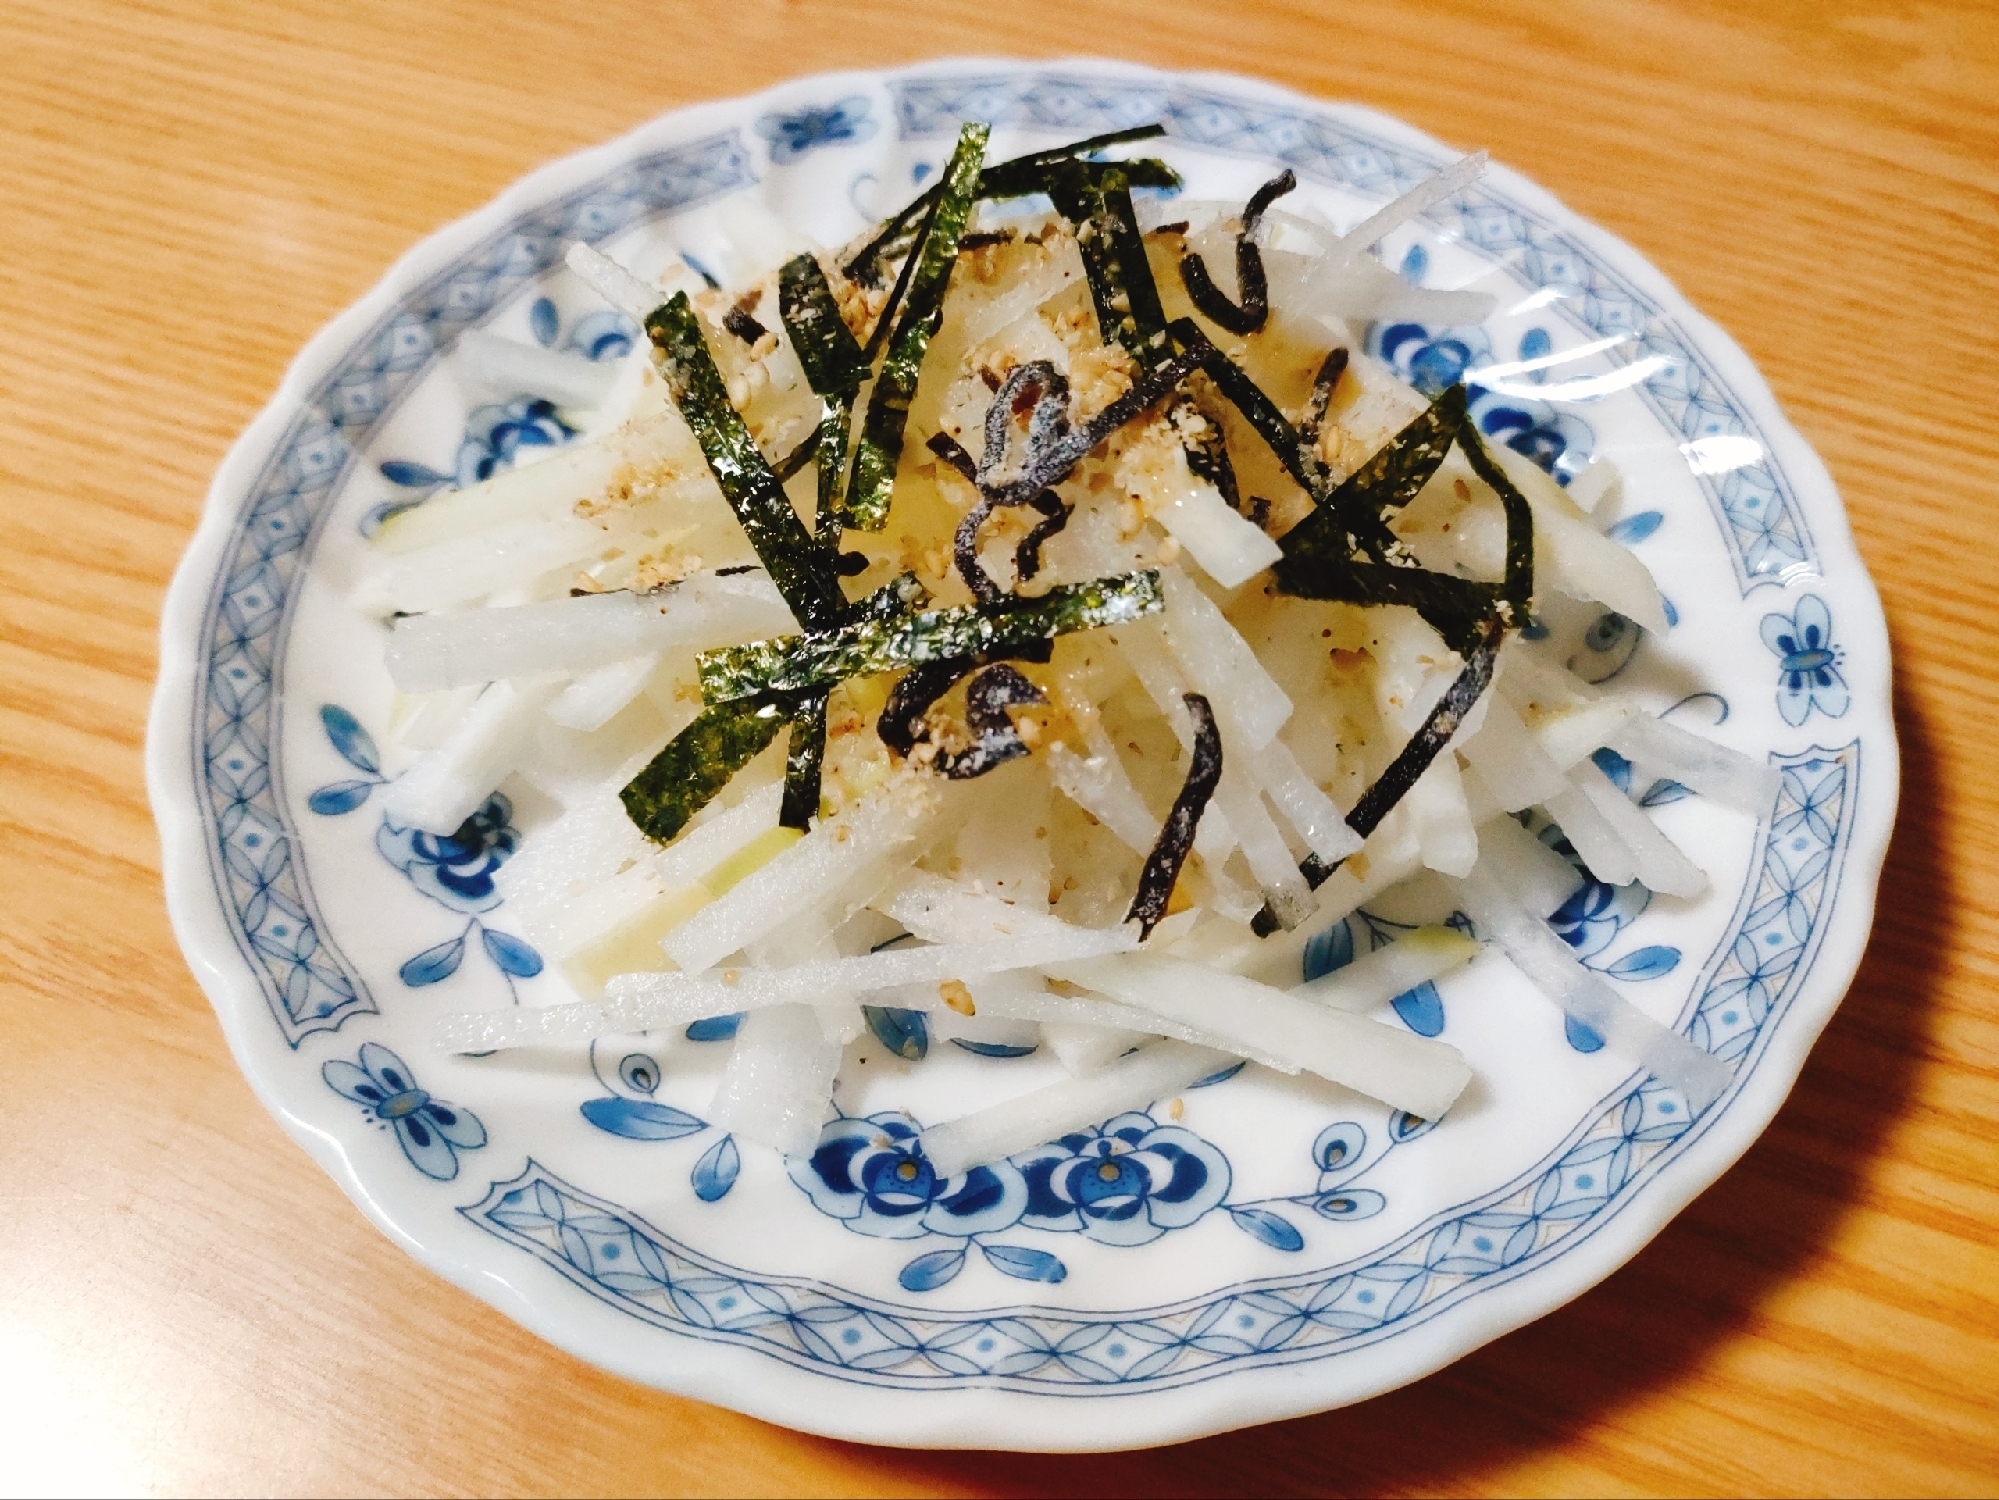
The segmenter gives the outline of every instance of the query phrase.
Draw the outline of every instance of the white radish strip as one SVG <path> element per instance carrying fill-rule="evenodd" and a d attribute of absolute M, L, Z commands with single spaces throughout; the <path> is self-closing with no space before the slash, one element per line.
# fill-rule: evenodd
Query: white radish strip
<path fill-rule="evenodd" d="M 1502 444 L 1488 444 L 1488 450 L 1534 511 L 1536 586 L 1553 586 L 1573 597 L 1602 603 L 1648 630 L 1663 635 L 1669 628 L 1659 590 L 1648 569 L 1630 550 L 1600 533 L 1586 520 L 1558 484 L 1536 464 Z"/>
<path fill-rule="evenodd" d="M 503 337 L 474 328 L 460 334 L 455 348 L 470 367 L 459 371 L 462 380 L 489 395 L 507 399 L 524 390 L 533 391 L 561 407 L 593 409 L 603 403 L 617 379 L 618 365 Z"/>
<path fill-rule="evenodd" d="M 502 682 L 491 685 L 442 745 L 424 755 L 388 788 L 383 797 L 383 816 L 394 823 L 438 834 L 452 834 L 518 765 L 522 753 L 533 744 L 534 717 L 559 688 L 557 681 L 520 683 Z"/>
<path fill-rule="evenodd" d="M 739 949 L 774 932 L 787 921 L 821 903 L 892 851 L 914 844 L 938 814 L 939 797 L 912 778 L 891 783 L 839 817 L 820 821 L 810 832 L 663 939 L 660 946 L 688 974 L 704 971 Z"/>
<path fill-rule="evenodd" d="M 1112 1028 L 1139 1037 L 1166 1037 L 1205 1045 L 1222 1046 L 1211 1033 L 1095 995 L 1062 997 L 1049 992 L 1029 970 L 1015 969 L 960 980 L 975 1000 L 975 1015 L 1014 1022 Z M 872 992 L 868 1003 L 918 1011 L 930 1015 L 954 1013 L 939 984 L 918 983 Z"/>
<path fill-rule="evenodd" d="M 702 649 L 795 631 L 799 625 L 770 581 L 762 576 L 719 578 L 704 574 L 655 593 L 616 592 L 399 620 L 391 633 L 384 658 L 392 679 L 403 692 L 419 692 L 546 672 L 574 674 L 675 647 Z"/>
<path fill-rule="evenodd" d="M 841 1060 L 841 1045 L 827 1038 L 814 1007 L 804 1004 L 786 1004 L 755 1011 L 743 1018 L 708 1113 L 710 1122 L 751 1142 L 771 1147 L 788 1156 L 806 1156 L 815 1148 L 830 1107 L 832 1088 Z"/>
<path fill-rule="evenodd" d="M 398 554 L 416 551 L 512 522 L 548 518 L 570 509 L 579 499 L 600 496 L 622 471 L 672 477 L 675 494 L 719 496 L 694 437 L 675 409 L 648 410 L 600 437 L 569 445 L 535 462 L 514 468 L 472 486 L 437 496 L 386 521 L 372 542 L 378 552 Z"/>
<path fill-rule="evenodd" d="M 1691 898 L 1707 890 L 1707 875 L 1657 828 L 1645 811 L 1632 802 L 1593 762 L 1584 760 L 1569 771 L 1570 780 L 1584 793 L 1627 848 L 1631 849 L 1637 879 L 1651 891 Z"/>
<path fill-rule="evenodd" d="M 668 887 L 694 882 L 777 825 L 782 796 L 782 786 L 774 782 L 749 794 L 735 807 L 717 811 L 706 820 L 686 830 L 653 860 L 653 872 Z"/>
<path fill-rule="evenodd" d="M 1485 694 L 1486 716 L 1478 731 L 1465 739 L 1458 748 L 1495 797 L 1501 811 L 1511 812 L 1538 805 L 1567 789 L 1561 768 L 1556 765 L 1522 723 L 1515 709 L 1500 694 Z"/>
<path fill-rule="evenodd" d="M 995 896 L 975 891 L 967 886 L 918 869 L 905 876 L 878 909 L 919 938 L 930 943 L 975 942 L 1007 937 L 1045 936 L 1083 930 L 1050 914 L 1011 904 Z"/>
<path fill-rule="evenodd" d="M 657 848 L 637 830 L 614 790 L 583 799 L 544 829 L 533 831 L 520 850 L 494 873 L 495 885 L 508 905 L 509 915 L 527 919 L 572 900 L 581 886 L 610 877 L 626 865 L 647 859 Z"/>
<path fill-rule="evenodd" d="M 1270 743 L 1293 711 L 1293 703 L 1256 657 L 1255 652 L 1217 606 L 1183 572 L 1171 567 L 1161 570 L 1165 596 L 1165 638 L 1170 649 L 1195 686 L 1232 725 L 1247 748 L 1258 751 Z"/>
<path fill-rule="evenodd" d="M 1159 835 L 1160 823 L 1152 816 L 1112 748 L 1108 753 L 1084 757 L 1057 742 L 1044 753 L 1053 784 L 1089 815 L 1095 818 L 1131 849 L 1146 856 Z"/>
<path fill-rule="evenodd" d="M 1149 1040 L 1144 1033 L 1114 1026 L 1077 1022 L 1042 1022 L 1042 1036 L 1063 1066 L 1073 1077 L 1084 1078 L 1100 1072 L 1126 1053 Z"/>
<path fill-rule="evenodd" d="M 1141 1049 L 1088 1078 L 1067 1080 L 925 1130 L 920 1138 L 923 1153 L 939 1177 L 951 1177 L 1165 1098 L 1232 1064 L 1227 1053 L 1167 1040 Z"/>
<path fill-rule="evenodd" d="M 1283 739 L 1274 737 L 1267 745 L 1249 755 L 1249 772 L 1315 855 L 1328 864 L 1334 864 L 1363 847 L 1363 840 L 1352 829 L 1330 797 L 1304 771 Z"/>
<path fill-rule="evenodd" d="M 1304 948 L 1311 938 L 1380 893 L 1421 872 L 1420 851 L 1407 813 L 1399 805 L 1368 840 L 1361 860 L 1348 860 L 1315 891 L 1320 906 L 1310 921 L 1289 932 L 1278 932 L 1251 945 L 1239 955 L 1225 961 L 1224 967 L 1269 984 L 1284 988 L 1298 981 Z"/>
<path fill-rule="evenodd" d="M 579 241 L 571 245 L 565 257 L 568 267 L 596 293 L 615 308 L 642 325 L 647 317 L 667 300 L 657 288 L 649 284 L 592 246 Z"/>
<path fill-rule="evenodd" d="M 1543 804 L 1549 815 L 1559 826 L 1595 879 L 1609 885 L 1620 886 L 1637 880 L 1638 866 L 1635 854 L 1592 799 L 1578 786 L 1571 783 L 1568 790 Z"/>
<path fill-rule="evenodd" d="M 1551 917 L 1579 888 L 1585 878 L 1577 868 L 1506 814 L 1481 822 L 1478 830 L 1480 859 L 1515 900 L 1536 916 Z"/>
<path fill-rule="evenodd" d="M 1345 967 L 1296 987 L 1290 993 L 1339 1010 L 1361 1014 L 1389 1001 L 1420 984 L 1443 977 L 1469 962 L 1479 951 L 1479 943 L 1455 929 L 1436 925 L 1419 928 L 1386 946 L 1359 957 Z"/>
<path fill-rule="evenodd" d="M 1774 767 L 1657 718 L 1633 712 L 1605 741 L 1610 747 L 1653 772 L 1677 780 L 1700 795 L 1753 817 L 1769 818 L 1781 787 L 1781 773 Z"/>
<path fill-rule="evenodd" d="M 1287 1072 L 1308 1071 L 1427 1120 L 1440 1119 L 1471 1077 L 1470 1068 L 1456 1048 L 1312 1002 L 1249 979 L 1170 958 L 1133 954 L 1112 958 L 1046 965 L 1049 972 L 1133 1006 L 1205 1031 L 1238 1053 L 1273 1062 Z"/>
<path fill-rule="evenodd" d="M 1337 249 L 1315 258 L 1273 250 L 1265 253 L 1272 304 L 1293 314 L 1325 322 L 1403 318 L 1448 326 L 1481 322 L 1490 317 L 1497 301 L 1491 294 L 1470 290 L 1446 290 L 1415 286 L 1368 254 L 1339 262 Z"/>
<path fill-rule="evenodd" d="M 661 659 L 655 654 L 610 663 L 579 676 L 550 702 L 545 713 L 558 726 L 587 733 L 601 728 L 638 697 Z"/>
<path fill-rule="evenodd" d="M 1189 474 L 1185 483 L 1166 487 L 1156 483 L 1148 489 L 1148 498 L 1156 500 L 1164 489 L 1165 499 L 1150 510 L 1152 517 L 1204 571 L 1226 588 L 1236 588 L 1275 563 L 1282 556 L 1280 545 L 1259 527 L 1232 508 L 1214 486 Z"/>
<path fill-rule="evenodd" d="M 1336 252 L 1344 259 L 1352 259 L 1370 248 L 1405 223 L 1460 192 L 1481 176 L 1489 161 L 1489 153 L 1482 150 L 1464 157 L 1388 203 L 1339 238 Z"/>
<path fill-rule="evenodd" d="M 1733 1078 L 1731 1067 L 1680 1034 L 1650 1018 L 1614 992 L 1604 980 L 1583 966 L 1571 947 L 1511 897 L 1494 872 L 1482 864 L 1458 885 L 1459 896 L 1483 937 L 1499 945 L 1516 967 L 1572 1018 L 1604 1039 L 1610 1048 L 1684 1094 L 1696 1114 L 1717 1098 Z"/>
<path fill-rule="evenodd" d="M 398 727 L 392 719 L 390 738 L 404 748 L 420 752 L 437 748 L 478 699 L 484 684 L 461 689 L 419 696 Z"/>
<path fill-rule="evenodd" d="M 1242 769 L 1232 766 L 1225 752 L 1222 773 L 1213 799 L 1230 821 L 1252 873 L 1282 927 L 1297 928 L 1317 907 L 1318 901 L 1276 825 L 1265 808 L 1259 790 Z"/>
<path fill-rule="evenodd" d="M 545 520 L 509 521 L 469 537 L 451 540 L 397 558 L 394 562 L 363 576 L 350 597 L 356 609 L 368 614 L 422 613 L 467 603 L 536 580 L 555 570 L 575 564 L 603 547 L 605 532 L 586 521 L 564 517 Z"/>
<path fill-rule="evenodd" d="M 1478 846 L 1476 832 L 1455 756 L 1447 752 L 1434 760 L 1407 795 L 1423 864 L 1439 873 L 1455 876 L 1466 873 L 1477 858 Z"/>
<path fill-rule="evenodd" d="M 1153 621 L 1141 621 L 1119 629 L 1113 638 L 1145 689 L 1164 716 L 1184 750 L 1191 752 L 1194 742 L 1193 723 L 1183 700 L 1190 688 Z M 1218 870 L 1237 844 L 1238 836 L 1224 809 L 1219 793 L 1211 799 L 1196 828 L 1195 847 L 1207 863 Z M 1224 777 L 1228 774 L 1229 756 L 1224 752 Z"/>
<path fill-rule="evenodd" d="M 1586 514 L 1594 514 L 1610 494 L 1621 486 L 1621 476 L 1612 460 L 1599 456 L 1568 484 L 1565 491 L 1573 503 Z"/>

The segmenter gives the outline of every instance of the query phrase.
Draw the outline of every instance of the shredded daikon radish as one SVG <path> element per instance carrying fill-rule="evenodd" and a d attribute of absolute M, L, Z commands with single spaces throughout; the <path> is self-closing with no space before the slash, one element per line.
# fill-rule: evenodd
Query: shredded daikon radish
<path fill-rule="evenodd" d="M 826 1037 L 813 1006 L 793 1002 L 750 1012 L 738 1027 L 732 1050 L 708 1113 L 711 1124 L 789 1155 L 808 1156 L 818 1139 L 841 1058 L 841 1046 Z"/>
<path fill-rule="evenodd" d="M 1293 988 L 1293 993 L 1323 1005 L 1355 1013 L 1368 1011 L 1427 981 L 1439 979 L 1470 961 L 1478 951 L 1478 942 L 1447 926 L 1426 926 L 1405 935 L 1393 943 L 1357 958 L 1347 966 Z"/>
<path fill-rule="evenodd" d="M 1649 715 L 1631 713 L 1606 738 L 1604 744 L 1658 774 L 1670 777 L 1696 793 L 1752 817 L 1769 817 L 1781 786 L 1781 774 L 1775 767 L 1759 763 L 1747 756 Z"/>
<path fill-rule="evenodd" d="M 534 732 L 534 717 L 561 686 L 556 680 L 493 683 L 440 747 L 426 754 L 388 788 L 383 797 L 383 815 L 392 822 L 438 834 L 454 833 L 516 767 Z"/>
<path fill-rule="evenodd" d="M 1500 946 L 1510 960 L 1565 1013 L 1603 1039 L 1609 1047 L 1685 1095 L 1696 1113 L 1712 1103 L 1733 1079 L 1730 1067 L 1680 1034 L 1656 1022 L 1616 994 L 1602 978 L 1583 966 L 1572 948 L 1509 894 L 1495 875 L 1482 864 L 1457 885 L 1460 898 L 1482 935 Z"/>
<path fill-rule="evenodd" d="M 469 329 L 458 336 L 457 351 L 471 375 L 468 382 L 490 397 L 510 398 L 522 390 L 538 391 L 561 407 L 590 409 L 601 405 L 610 394 L 618 374 L 615 367 L 580 355 L 505 338 L 480 329 Z"/>
<path fill-rule="evenodd" d="M 550 702 L 546 710 L 549 719 L 557 725 L 587 733 L 602 728 L 608 721 L 637 698 L 659 665 L 659 655 L 647 655 L 618 660 L 579 675 Z"/>
<path fill-rule="evenodd" d="M 1707 877 L 1592 761 L 1585 760 L 1570 769 L 1569 780 L 1582 792 L 1630 854 L 1636 878 L 1649 889 L 1664 894 L 1686 897 L 1698 896 L 1707 887 Z"/>
<path fill-rule="evenodd" d="M 1324 1008 L 1291 993 L 1182 961 L 1131 953 L 1119 957 L 1045 965 L 1051 974 L 1106 994 L 1130 1006 L 1198 1027 L 1238 1053 L 1247 1052 L 1288 1072 L 1308 1071 L 1425 1119 L 1441 1118 L 1471 1077 L 1469 1066 L 1455 1047 L 1340 1011 Z"/>
<path fill-rule="evenodd" d="M 924 1130 L 919 1143 L 938 1176 L 948 1178 L 1130 1110 L 1141 1109 L 1231 1065 L 1233 1060 L 1227 1053 L 1183 1043 L 1164 1041 L 1152 1044 L 1087 1077 L 1068 1080 Z"/>

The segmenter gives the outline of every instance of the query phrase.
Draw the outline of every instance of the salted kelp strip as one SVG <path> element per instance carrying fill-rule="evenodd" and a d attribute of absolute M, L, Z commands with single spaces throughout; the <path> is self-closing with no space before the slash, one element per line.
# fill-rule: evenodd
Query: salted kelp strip
<path fill-rule="evenodd" d="M 1349 365 L 1350 357 L 1348 349 L 1342 346 L 1330 350 L 1317 373 L 1298 429 L 1300 440 L 1315 450 L 1320 442 L 1324 421 L 1339 382 Z"/>
<path fill-rule="evenodd" d="M 1534 574 L 1534 548 L 1532 512 L 1528 502 L 1489 453 L 1474 423 L 1467 421 L 1460 428 L 1460 442 L 1475 473 L 1498 494 L 1505 515 L 1507 532 L 1503 598 L 1515 625 L 1525 625 L 1533 596 Z"/>
<path fill-rule="evenodd" d="M 1044 638 L 1008 652 L 939 659 L 914 666 L 897 681 L 877 719 L 876 733 L 887 747 L 906 758 L 926 736 L 924 720 L 932 706 L 963 678 L 1004 656 L 1010 659 L 1046 663 L 1052 656 L 1052 641 Z"/>
<path fill-rule="evenodd" d="M 1026 644 L 1070 632 L 1126 623 L 1158 611 L 1164 605 L 1158 572 L 1150 570 L 1056 588 L 1036 599 L 1008 600 L 1003 606 L 961 607 L 856 621 L 833 630 L 761 641 L 703 653 L 698 660 L 701 689 L 711 704 L 774 692 L 799 692 L 832 686 L 847 679 L 974 653 L 1011 653 Z"/>
<path fill-rule="evenodd" d="M 819 810 L 827 732 L 828 693 L 811 694 L 798 705 L 791 718 L 786 771 L 779 821 L 782 826 L 804 831 L 809 829 Z"/>
<path fill-rule="evenodd" d="M 1043 517 L 1017 545 L 1015 553 L 1016 574 L 1019 582 L 1024 583 L 1034 578 L 1041 568 L 1041 549 L 1044 543 L 1064 529 L 1073 513 L 1073 507 L 1067 504 L 1053 490 L 1044 490 L 1030 503 Z"/>
<path fill-rule="evenodd" d="M 647 837 L 663 844 L 673 839 L 699 809 L 713 799 L 748 762 L 765 749 L 792 719 L 793 705 L 780 698 L 764 698 L 711 705 L 673 738 L 619 794 L 632 823 Z"/>
<path fill-rule="evenodd" d="M 1180 271 L 1187 293 L 1198 310 L 1218 325 L 1238 335 L 1248 335 L 1262 329 L 1269 315 L 1267 276 L 1254 236 L 1263 214 L 1274 200 L 1296 189 L 1296 175 L 1289 169 L 1258 188 L 1246 204 L 1234 247 L 1240 304 L 1230 301 L 1213 280 L 1201 255 L 1190 251 L 1180 261 Z"/>
<path fill-rule="evenodd" d="M 1045 704 L 1045 693 L 1010 665 L 996 665 L 979 672 L 966 686 L 966 720 L 973 742 L 965 749 L 941 751 L 932 764 L 948 778 L 960 780 L 973 779 L 1031 752 L 1006 713 L 1006 707 Z"/>
<path fill-rule="evenodd" d="M 864 530 L 878 530 L 886 523 L 896 467 L 902 451 L 907 418 L 929 342 L 941 321 L 943 302 L 957 257 L 959 238 L 969 224 L 989 127 L 971 122 L 963 127 L 926 229 L 910 255 L 916 269 L 909 279 L 903 305 L 869 401 L 856 448 L 853 474 L 843 505 L 848 524 Z"/>
<path fill-rule="evenodd" d="M 1221 740 L 1208 699 L 1190 692 L 1183 699 L 1195 731 L 1187 776 L 1142 869 L 1136 893 L 1125 920 L 1140 922 L 1142 941 L 1165 916 L 1177 878 L 1192 847 L 1200 819 L 1220 780 L 1223 757 Z"/>
<path fill-rule="evenodd" d="M 808 533 L 740 415 L 734 410 L 687 295 L 682 291 L 649 315 L 645 326 L 673 400 L 693 432 L 724 495 L 782 597 L 808 628 L 828 626 L 838 620 L 847 609 L 831 552 Z"/>

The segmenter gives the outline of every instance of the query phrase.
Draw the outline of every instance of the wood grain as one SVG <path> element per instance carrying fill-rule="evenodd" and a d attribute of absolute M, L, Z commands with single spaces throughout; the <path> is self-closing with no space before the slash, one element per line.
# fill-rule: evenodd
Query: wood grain
<path fill-rule="evenodd" d="M 1999 1249 L 1999 786 L 1989 762 L 1999 723 L 1993 568 L 1999 533 L 1991 375 L 1999 348 L 1999 19 L 1990 8 L 1891 0 L 1496 5 L 1278 0 L 841 6 L 824 0 L 498 7 L 467 0 L 122 4 L 12 0 L 0 17 L 0 946 L 0 1489 L 11 1491 L 816 1494 L 1989 1493 L 1999 1485 Z M 1148 1454 L 1082 1459 L 875 1451 L 805 1437 L 628 1385 L 560 1355 L 419 1268 L 367 1225 L 253 1100 L 169 934 L 140 768 L 159 602 L 217 461 L 303 341 L 414 241 L 548 158 L 613 136 L 659 111 L 812 70 L 980 51 L 1055 55 L 1094 48 L 1165 66 L 1230 68 L 1384 108 L 1453 143 L 1484 145 L 1641 249 L 1744 344 L 1833 470 L 1885 599 L 1897 651 L 1905 794 L 1869 957 L 1794 1095 L 1762 1142 L 1627 1268 L 1567 1308 L 1413 1387 L 1350 1410 Z"/>

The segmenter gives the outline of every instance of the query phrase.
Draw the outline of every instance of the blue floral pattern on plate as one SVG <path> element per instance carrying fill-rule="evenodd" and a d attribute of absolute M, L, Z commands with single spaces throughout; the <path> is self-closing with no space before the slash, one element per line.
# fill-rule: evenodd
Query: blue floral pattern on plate
<path fill-rule="evenodd" d="M 756 123 L 757 132 L 768 142 L 773 165 L 790 165 L 812 150 L 829 145 L 855 144 L 872 138 L 877 128 L 867 97 L 853 94 L 829 106 L 762 115 Z"/>
<path fill-rule="evenodd" d="M 443 1182 L 455 1178 L 460 1170 L 457 1153 L 485 1146 L 487 1135 L 482 1123 L 471 1112 L 437 1099 L 417 1085 L 413 1073 L 394 1052 L 376 1042 L 363 1043 L 355 1063 L 335 1058 L 324 1063 L 321 1072 L 329 1088 L 362 1105 L 372 1121 L 392 1131 L 410 1163 L 426 1176 Z"/>
<path fill-rule="evenodd" d="M 1765 614 L 1760 626 L 1763 643 L 1780 659 L 1777 701 L 1783 720 L 1793 726 L 1802 726 L 1814 710 L 1833 718 L 1844 716 L 1850 704 L 1850 693 L 1840 669 L 1842 653 L 1833 643 L 1830 610 L 1816 594 L 1802 595 L 1791 614 Z"/>

